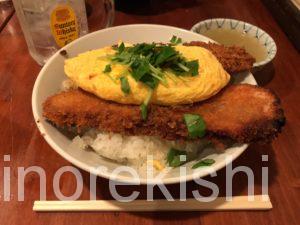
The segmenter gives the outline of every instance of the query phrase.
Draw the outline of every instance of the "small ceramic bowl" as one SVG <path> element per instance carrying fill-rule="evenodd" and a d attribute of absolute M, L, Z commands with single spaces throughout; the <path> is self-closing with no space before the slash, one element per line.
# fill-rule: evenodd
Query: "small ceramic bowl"
<path fill-rule="evenodd" d="M 246 22 L 241 21 L 232 19 L 220 18 L 215 18 L 211 19 L 205 20 L 194 25 L 190 30 L 194 32 L 205 36 L 205 33 L 210 30 L 219 29 L 228 29 L 233 30 L 241 34 L 241 38 L 245 34 L 258 40 L 258 44 L 266 50 L 266 57 L 262 60 L 253 64 L 253 66 L 257 68 L 265 65 L 272 61 L 276 54 L 277 50 L 276 44 L 272 37 L 263 30 L 253 25 Z"/>

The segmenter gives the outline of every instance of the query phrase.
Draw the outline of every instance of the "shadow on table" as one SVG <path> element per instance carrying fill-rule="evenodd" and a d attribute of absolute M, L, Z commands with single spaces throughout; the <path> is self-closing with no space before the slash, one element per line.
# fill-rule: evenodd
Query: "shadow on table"
<path fill-rule="evenodd" d="M 274 77 L 275 73 L 274 66 L 272 62 L 271 62 L 266 65 L 262 67 L 258 68 L 252 68 L 251 71 L 256 81 L 259 86 L 265 86 L 270 82 L 271 82 Z M 244 83 L 245 79 L 248 78 L 248 72 L 240 72 L 242 73 L 232 75 L 233 80 L 232 78 L 231 80 L 232 84 L 235 84 Z"/>
<path fill-rule="evenodd" d="M 197 4 L 199 4 L 199 0 L 163 0 L 165 1 L 157 0 L 142 0 L 144 1 L 138 0 L 116 0 L 115 2 L 116 10 L 131 14 L 140 15 L 156 15 L 168 12 L 174 10 L 178 8 L 190 8 L 196 5 Z"/>
<path fill-rule="evenodd" d="M 264 86 L 271 82 L 274 77 L 275 73 L 275 71 L 274 67 L 273 62 L 270 62 L 264 66 L 260 68 L 253 68 L 251 72 L 252 72 L 253 75 L 259 86 Z"/>
<path fill-rule="evenodd" d="M 262 178 L 262 167 L 268 167 L 269 173 L 269 188 L 272 186 L 277 175 L 277 169 L 275 157 L 275 153 L 271 145 L 263 145 L 253 144 L 237 159 L 233 163 L 232 167 L 233 169 L 239 166 L 245 166 L 252 169 L 254 176 L 254 186 L 255 194 L 261 194 Z M 183 211 L 179 213 L 174 211 L 175 212 L 130 212 L 130 213 L 143 217 L 155 218 L 161 220 L 172 220 L 185 219 L 191 217 L 196 217 L 202 214 L 210 213 L 208 212 L 185 212 Z M 246 174 L 243 172 L 238 172 L 233 177 L 232 186 L 233 192 L 233 196 L 246 195 L 248 191 L 248 182 Z M 133 191 L 137 191 L 140 193 L 137 199 L 146 199 L 147 195 L 147 189 L 146 185 L 129 185 L 123 186 L 116 186 L 117 193 L 122 196 L 127 196 L 131 195 Z M 205 177 L 205 180 L 215 183 L 219 188 L 219 196 L 226 196 L 226 170 L 224 168 L 217 172 L 217 177 Z M 97 183 L 97 199 L 109 200 L 113 199 L 109 189 L 109 180 L 102 178 L 98 178 Z M 187 198 L 193 198 L 192 190 L 198 190 L 202 196 L 208 196 L 211 194 L 210 189 L 201 186 L 193 181 L 187 183 Z M 174 199 L 179 199 L 180 195 L 180 185 L 178 184 L 165 185 Z M 154 199 L 165 199 L 165 197 L 156 185 L 153 192 L 154 194 Z M 89 186 L 89 175 L 86 171 L 81 171 L 83 175 L 85 185 Z M 262 155 L 268 155 L 268 161 L 262 163 Z M 115 213 L 116 217 L 119 213 Z"/>

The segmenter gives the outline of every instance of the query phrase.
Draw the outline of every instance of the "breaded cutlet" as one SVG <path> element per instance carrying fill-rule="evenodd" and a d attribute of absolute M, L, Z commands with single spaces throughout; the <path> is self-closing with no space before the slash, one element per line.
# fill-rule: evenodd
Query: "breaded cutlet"
<path fill-rule="evenodd" d="M 126 105 L 104 100 L 82 90 L 73 90 L 56 94 L 48 98 L 43 105 L 44 117 L 59 127 L 71 127 L 75 126 L 79 129 L 84 127 L 97 128 L 104 131 L 124 134 L 129 135 L 138 135 L 157 136 L 167 140 L 189 139 L 187 128 L 182 117 L 186 113 L 198 114 L 202 116 L 206 124 L 207 133 L 207 137 L 222 139 L 228 139 L 238 143 L 265 142 L 269 142 L 280 132 L 285 120 L 279 100 L 270 90 L 253 85 L 246 84 L 230 85 L 216 95 L 208 100 L 189 105 L 169 106 L 149 105 L 147 121 L 142 119 L 139 106 L 135 105 Z"/>
<path fill-rule="evenodd" d="M 189 46 L 199 46 L 211 51 L 212 55 L 213 53 L 222 65 L 225 70 L 230 74 L 246 71 L 251 69 L 255 61 L 255 59 L 248 53 L 247 53 L 245 49 L 241 47 L 235 46 L 226 47 L 226 46 L 214 43 L 208 43 L 197 41 L 193 41 L 188 43 L 184 43 L 184 45 Z"/>

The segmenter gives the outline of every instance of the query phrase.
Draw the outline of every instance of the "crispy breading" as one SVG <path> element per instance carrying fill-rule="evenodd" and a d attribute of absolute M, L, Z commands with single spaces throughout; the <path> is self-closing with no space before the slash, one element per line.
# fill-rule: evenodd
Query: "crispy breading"
<path fill-rule="evenodd" d="M 184 45 L 189 46 L 199 46 L 205 48 L 213 53 L 217 58 L 227 72 L 231 74 L 249 70 L 251 69 L 255 60 L 250 54 L 246 52 L 244 48 L 236 46 L 234 46 L 226 47 L 226 46 L 214 43 L 208 43 L 197 41 L 193 41 L 189 43 L 184 43 Z"/>
<path fill-rule="evenodd" d="M 68 91 L 60 93 L 48 98 L 43 105 L 44 117 L 59 127 L 66 127 L 77 126 L 78 128 L 91 127 L 98 128 L 105 131 L 125 134 L 128 135 L 139 135 L 158 136 L 162 138 L 170 140 L 181 139 L 188 139 L 188 133 L 182 116 L 186 113 L 200 114 L 206 122 L 207 130 L 207 137 L 227 139 L 240 143 L 263 142 L 269 142 L 277 135 L 284 123 L 284 115 L 278 99 L 272 92 L 267 89 L 247 84 L 240 84 L 227 87 L 215 96 L 208 100 L 191 105 L 171 106 L 166 106 L 150 105 L 148 112 L 148 117 L 146 121 L 142 120 L 139 106 L 133 105 L 124 105 L 103 100 L 89 93 L 79 90 Z"/>

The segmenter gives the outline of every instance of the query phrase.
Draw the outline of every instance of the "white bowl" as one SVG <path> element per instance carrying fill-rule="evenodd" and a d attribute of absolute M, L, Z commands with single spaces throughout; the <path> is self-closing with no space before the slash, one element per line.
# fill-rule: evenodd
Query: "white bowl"
<path fill-rule="evenodd" d="M 273 60 L 277 52 L 277 47 L 275 42 L 271 36 L 263 30 L 258 27 L 253 25 L 246 22 L 241 21 L 232 19 L 220 18 L 214 18 L 212 19 L 208 19 L 200 22 L 194 25 L 191 29 L 193 32 L 204 35 L 206 31 L 210 30 L 221 29 L 229 29 L 234 30 L 242 34 L 246 34 L 258 40 L 258 42 L 262 47 L 266 49 L 267 54 L 266 58 L 262 61 L 254 63 L 253 67 L 260 67 L 268 63 Z"/>
<path fill-rule="evenodd" d="M 49 96 L 60 91 L 61 83 L 66 77 L 64 73 L 64 59 L 57 51 L 48 61 L 39 73 L 34 86 L 32 97 L 32 106 L 34 118 L 41 133 L 50 146 L 58 153 L 68 161 L 80 168 L 89 172 L 109 179 L 113 170 L 121 165 L 103 158 L 99 156 L 95 153 L 90 151 L 83 151 L 79 149 L 70 149 L 71 140 L 69 139 L 44 119 L 42 115 L 42 104 L 46 99 Z M 87 35 L 74 41 L 63 48 L 67 51 L 69 56 L 73 57 L 80 53 L 93 49 L 95 49 L 114 44 L 121 40 L 131 43 L 146 42 L 168 42 L 173 35 L 179 36 L 185 41 L 204 41 L 208 43 L 209 39 L 205 37 L 192 32 L 174 27 L 157 25 L 136 24 L 138 25 L 129 25 L 113 27 L 98 31 Z M 162 180 L 164 184 L 174 183 L 191 180 L 196 177 L 202 177 L 222 168 L 232 160 L 225 161 L 226 156 L 230 156 L 233 161 L 236 158 L 247 148 L 247 144 L 231 147 L 221 154 L 217 154 L 213 149 L 206 149 L 199 157 L 207 156 L 217 161 L 208 169 L 191 170 L 192 162 L 188 163 L 186 175 L 180 176 L 179 168 L 172 169 Z M 255 80 L 250 72 L 248 72 L 239 76 L 239 82 L 243 82 L 252 84 L 256 84 Z M 112 179 L 130 183 L 134 182 L 129 174 L 121 174 Z M 143 177 L 139 179 L 141 184 L 152 183 L 156 183 L 156 179 L 147 179 Z M 97 166 L 105 166 L 108 171 L 98 171 Z"/>

